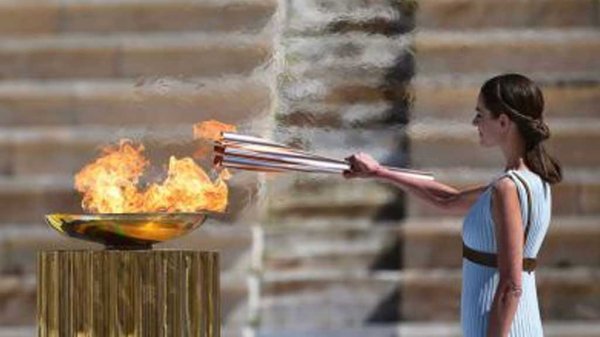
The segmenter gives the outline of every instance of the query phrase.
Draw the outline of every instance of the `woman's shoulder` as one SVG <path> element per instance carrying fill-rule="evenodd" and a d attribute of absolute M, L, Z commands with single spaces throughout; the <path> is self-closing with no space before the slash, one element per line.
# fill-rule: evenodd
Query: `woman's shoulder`
<path fill-rule="evenodd" d="M 503 172 L 495 177 L 489 185 L 491 189 L 495 190 L 500 188 L 504 190 L 505 192 L 509 192 L 514 190 L 518 191 L 524 188 L 530 189 L 534 188 L 538 185 L 544 183 L 539 176 L 535 173 L 527 169 L 520 169 L 518 170 L 512 169 Z"/>
<path fill-rule="evenodd" d="M 491 185 L 491 194 L 494 199 L 502 198 L 506 199 L 507 198 L 514 198 L 518 200 L 519 189 L 515 181 L 510 175 L 506 174 L 506 175 L 501 176 L 494 181 Z"/>
<path fill-rule="evenodd" d="M 494 189 L 501 186 L 499 185 L 505 185 L 503 186 L 507 187 L 510 185 L 514 185 L 514 180 L 516 179 L 515 175 L 514 170 L 507 170 L 502 172 L 495 175 L 488 185 L 488 188 L 493 189 Z"/>
<path fill-rule="evenodd" d="M 528 192 L 535 196 L 544 196 L 544 199 L 550 195 L 550 184 L 542 179 L 540 175 L 528 169 L 521 169 L 519 170 L 509 170 L 505 173 L 514 181 L 518 189 L 524 193 Z"/>

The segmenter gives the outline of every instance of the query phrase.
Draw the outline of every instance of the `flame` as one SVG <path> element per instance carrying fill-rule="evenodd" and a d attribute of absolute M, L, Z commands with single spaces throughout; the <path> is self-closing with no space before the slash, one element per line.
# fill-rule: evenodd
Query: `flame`
<path fill-rule="evenodd" d="M 118 145 L 105 147 L 102 151 L 103 155 L 93 163 L 86 166 L 75 176 L 75 189 L 83 194 L 82 208 L 93 213 L 127 213 L 139 208 L 139 192 L 137 186 L 139 179 L 150 162 L 142 154 L 144 150 L 143 145 L 137 145 L 129 140 L 121 140 Z"/>
<path fill-rule="evenodd" d="M 170 157 L 168 176 L 162 184 L 155 184 L 149 187 L 145 194 L 145 208 L 153 210 L 162 210 L 170 212 L 179 211 L 211 210 L 221 212 L 225 210 L 227 203 L 228 190 L 227 186 L 222 179 L 217 179 L 215 183 L 213 184 L 207 174 L 190 158 L 177 159 L 174 157 Z"/>
<path fill-rule="evenodd" d="M 221 140 L 221 132 L 236 132 L 237 130 L 235 125 L 226 124 L 215 120 L 209 120 L 194 125 L 194 139 L 205 139 L 214 141 Z"/>
<path fill-rule="evenodd" d="M 194 158 L 201 158 L 211 153 L 213 149 L 213 142 L 216 141 L 221 140 L 221 132 L 237 132 L 237 126 L 228 124 L 215 120 L 208 120 L 195 124 L 193 128 L 194 135 L 194 139 L 198 140 L 199 139 L 211 141 L 208 143 L 198 145 L 198 146 L 194 154 Z M 218 177 L 222 180 L 229 180 L 232 176 L 229 170 L 225 168 L 219 168 L 220 172 Z"/>
<path fill-rule="evenodd" d="M 162 183 L 154 183 L 144 189 L 140 188 L 139 183 L 140 178 L 150 164 L 143 154 L 144 147 L 129 140 L 123 140 L 117 145 L 109 146 L 103 149 L 102 154 L 98 159 L 84 167 L 75 177 L 75 188 L 83 194 L 82 207 L 87 211 L 93 213 L 129 213 L 152 212 L 193 212 L 205 210 L 223 212 L 227 206 L 228 192 L 228 187 L 220 177 L 213 182 L 202 168 L 197 165 L 191 157 L 179 159 L 171 157 L 169 163 L 167 177 Z"/>

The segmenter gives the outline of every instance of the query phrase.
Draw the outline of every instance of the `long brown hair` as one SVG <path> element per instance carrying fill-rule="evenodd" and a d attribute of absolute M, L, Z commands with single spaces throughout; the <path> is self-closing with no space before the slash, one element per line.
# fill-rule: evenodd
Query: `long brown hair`
<path fill-rule="evenodd" d="M 526 149 L 525 162 L 529 169 L 537 174 L 545 181 L 551 184 L 559 183 L 562 179 L 562 169 L 558 161 L 546 152 L 543 142 L 550 137 L 550 131 L 543 119 L 544 99 L 540 89 L 531 79 L 519 74 L 504 74 L 492 78 L 485 82 L 480 91 L 485 105 L 495 119 L 505 113 L 516 125 L 525 142 Z"/>

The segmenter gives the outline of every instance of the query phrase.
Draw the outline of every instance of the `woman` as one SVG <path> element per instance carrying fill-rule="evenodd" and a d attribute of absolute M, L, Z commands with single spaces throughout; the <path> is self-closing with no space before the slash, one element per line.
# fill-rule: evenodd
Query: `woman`
<path fill-rule="evenodd" d="M 504 155 L 505 162 L 504 173 L 487 185 L 469 189 L 459 190 L 435 181 L 420 180 L 404 174 L 390 171 L 381 166 L 370 155 L 359 153 L 348 158 L 352 169 L 344 173 L 345 177 L 373 177 L 394 183 L 404 190 L 431 204 L 447 210 L 464 210 L 467 214 L 463 224 L 463 283 L 461 303 L 461 323 L 465 337 L 499 336 L 524 337 L 543 336 L 535 283 L 535 259 L 541 246 L 550 221 L 551 199 L 549 184 L 561 182 L 562 175 L 560 165 L 545 152 L 542 142 L 549 137 L 549 130 L 543 119 L 544 99 L 537 85 L 524 76 L 516 74 L 506 74 L 489 79 L 481 88 L 476 109 L 477 113 L 472 123 L 478 128 L 480 144 L 485 147 L 499 147 Z"/>

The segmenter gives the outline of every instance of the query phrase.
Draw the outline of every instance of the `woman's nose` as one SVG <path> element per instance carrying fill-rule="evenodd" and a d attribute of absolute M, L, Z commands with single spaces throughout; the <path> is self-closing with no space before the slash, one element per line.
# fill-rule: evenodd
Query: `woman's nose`
<path fill-rule="evenodd" d="M 475 116 L 472 120 L 472 124 L 473 126 L 477 126 L 478 125 L 478 121 L 479 121 L 477 116 Z"/>

